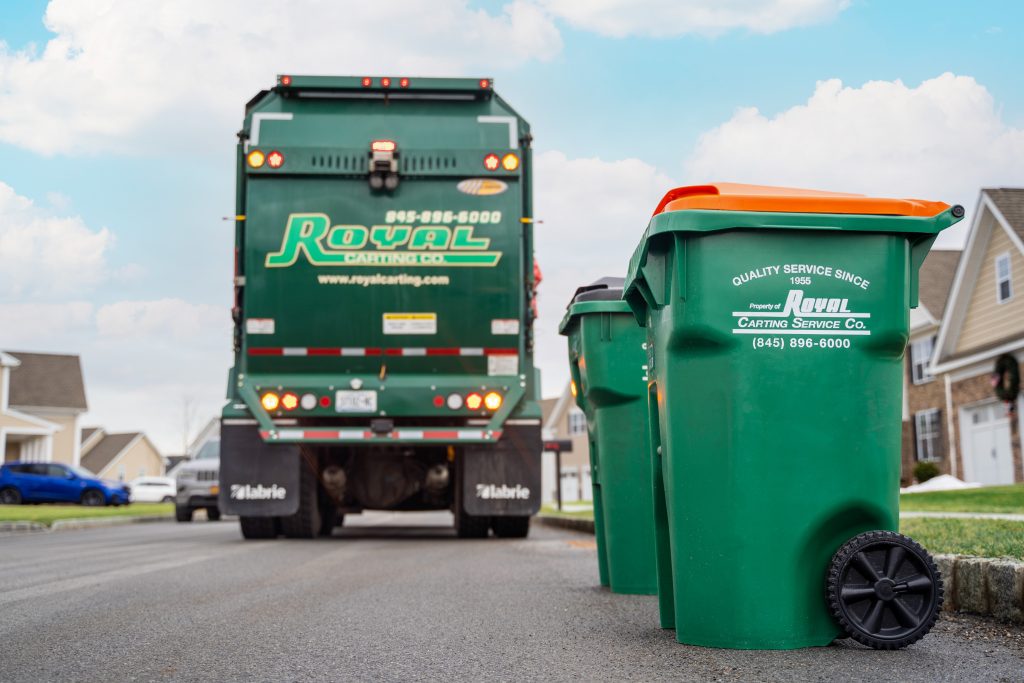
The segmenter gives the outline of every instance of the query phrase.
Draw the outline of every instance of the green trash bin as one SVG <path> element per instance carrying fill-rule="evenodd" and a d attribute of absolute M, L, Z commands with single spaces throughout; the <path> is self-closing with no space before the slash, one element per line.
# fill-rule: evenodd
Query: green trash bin
<path fill-rule="evenodd" d="M 657 592 L 652 500 L 652 488 L 647 412 L 646 333 L 637 323 L 628 305 L 621 299 L 623 278 L 604 278 L 577 290 L 560 325 L 560 333 L 568 337 L 572 384 L 577 404 L 587 417 L 595 520 L 595 529 L 602 585 L 608 585 L 614 593 L 653 594 Z"/>
<path fill-rule="evenodd" d="M 922 637 L 932 626 L 942 601 L 941 577 L 928 553 L 898 531 L 903 366 L 910 308 L 917 305 L 918 270 L 937 234 L 963 217 L 963 207 L 913 200 L 890 200 L 758 186 L 712 185 L 674 189 L 662 200 L 630 262 L 624 297 L 647 330 L 653 448 L 663 467 L 678 642 L 712 647 L 781 649 L 825 645 L 846 634 L 875 648 L 900 648 Z"/>

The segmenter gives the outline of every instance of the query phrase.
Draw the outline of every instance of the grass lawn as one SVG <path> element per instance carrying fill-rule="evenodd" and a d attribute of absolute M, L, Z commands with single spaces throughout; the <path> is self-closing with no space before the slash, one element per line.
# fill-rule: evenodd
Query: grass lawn
<path fill-rule="evenodd" d="M 137 503 L 118 507 L 109 506 L 97 507 L 74 505 L 41 504 L 37 505 L 0 505 L 0 522 L 19 521 L 39 522 L 48 526 L 57 520 L 123 516 L 168 516 L 174 513 L 174 503 Z"/>
<path fill-rule="evenodd" d="M 974 555 L 989 557 L 1011 557 L 1024 560 L 1024 522 L 1001 520 L 967 519 L 912 518 L 900 520 L 900 532 L 912 537 L 932 553 L 948 553 Z"/>
<path fill-rule="evenodd" d="M 900 509 L 907 511 L 982 512 L 1001 513 L 1024 513 L 1024 483 L 1015 485 L 988 487 L 961 490 L 904 494 L 900 496 Z"/>

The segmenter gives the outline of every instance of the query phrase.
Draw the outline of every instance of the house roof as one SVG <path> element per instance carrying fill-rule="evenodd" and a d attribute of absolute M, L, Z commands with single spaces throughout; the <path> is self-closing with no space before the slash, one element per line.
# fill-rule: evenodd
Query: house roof
<path fill-rule="evenodd" d="M 130 433 L 107 434 L 95 445 L 84 454 L 81 459 L 81 465 L 94 473 L 98 474 L 131 444 L 135 440 L 140 436 L 140 432 L 128 432 Z"/>
<path fill-rule="evenodd" d="M 87 410 L 87 404 L 83 377 L 79 357 L 74 355 L 34 353 L 13 351 L 5 352 L 20 361 L 20 365 L 11 369 L 9 383 L 9 405 L 16 406 L 46 408 L 65 408 L 83 411 Z"/>
<path fill-rule="evenodd" d="M 962 252 L 958 250 L 936 250 L 930 252 L 926 258 L 919 272 L 919 299 L 937 321 L 942 319 L 949 293 L 955 274 L 958 261 Z"/>
<path fill-rule="evenodd" d="M 85 427 L 81 429 L 80 443 L 84 443 L 88 441 L 91 436 L 97 432 L 101 428 L 95 427 Z"/>
<path fill-rule="evenodd" d="M 1006 220 L 1008 226 L 1024 241 L 1024 188 L 992 188 L 983 190 L 989 197 Z"/>
<path fill-rule="evenodd" d="M 974 213 L 966 247 L 958 262 L 950 293 L 947 299 L 931 364 L 933 373 L 943 373 L 1024 347 L 1024 338 L 1017 334 L 980 344 L 957 352 L 956 346 L 967 312 L 992 230 L 1005 230 L 1011 240 L 1024 255 L 1024 188 L 986 188 L 981 190 L 977 208 Z"/>

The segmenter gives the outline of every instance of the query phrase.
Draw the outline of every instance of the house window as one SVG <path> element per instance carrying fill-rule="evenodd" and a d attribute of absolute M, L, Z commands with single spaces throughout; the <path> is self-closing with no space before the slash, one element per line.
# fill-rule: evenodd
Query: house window
<path fill-rule="evenodd" d="M 584 413 L 578 409 L 574 408 L 568 413 L 568 430 L 570 435 L 584 434 L 587 430 L 586 417 Z"/>
<path fill-rule="evenodd" d="M 938 408 L 915 413 L 916 453 L 917 461 L 936 461 L 941 459 L 942 455 L 940 450 L 942 433 L 941 422 L 941 412 Z"/>
<path fill-rule="evenodd" d="M 995 272 L 997 303 L 1004 303 L 1012 298 L 1013 294 L 1011 266 L 1010 257 L 1010 253 L 1003 253 L 995 257 Z"/>
<path fill-rule="evenodd" d="M 935 340 L 935 336 L 930 336 L 911 343 L 911 361 L 912 379 L 914 384 L 921 384 L 931 381 L 933 377 L 930 372 L 929 362 L 933 352 Z"/>

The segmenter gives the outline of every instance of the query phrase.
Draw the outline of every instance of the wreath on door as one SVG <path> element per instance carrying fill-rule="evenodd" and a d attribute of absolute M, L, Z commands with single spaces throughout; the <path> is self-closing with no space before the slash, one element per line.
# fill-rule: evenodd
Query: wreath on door
<path fill-rule="evenodd" d="M 992 380 L 995 395 L 1000 399 L 1008 403 L 1015 401 L 1021 389 L 1019 365 L 1014 356 L 1010 354 L 1004 354 L 996 359 Z"/>

